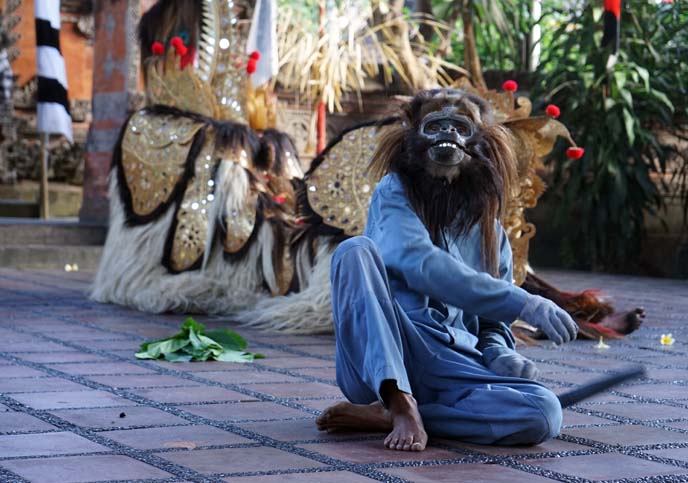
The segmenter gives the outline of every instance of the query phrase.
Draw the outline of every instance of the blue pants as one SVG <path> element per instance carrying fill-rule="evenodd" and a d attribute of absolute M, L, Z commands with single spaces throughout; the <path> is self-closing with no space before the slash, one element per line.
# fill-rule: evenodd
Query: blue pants
<path fill-rule="evenodd" d="M 550 390 L 529 380 L 498 376 L 483 365 L 481 358 L 473 348 L 467 347 L 465 351 L 455 346 L 449 346 L 443 338 L 434 336 L 440 328 L 413 320 L 413 313 L 406 314 L 392 296 L 383 262 L 373 242 L 366 237 L 355 237 L 340 244 L 333 256 L 331 271 L 333 309 L 337 342 L 336 357 L 337 381 L 342 391 L 352 403 L 368 404 L 380 399 L 380 385 L 387 380 L 395 381 L 399 390 L 414 395 L 427 432 L 432 436 L 449 438 L 481 444 L 518 445 L 536 444 L 559 435 L 563 414 L 558 399 Z"/>

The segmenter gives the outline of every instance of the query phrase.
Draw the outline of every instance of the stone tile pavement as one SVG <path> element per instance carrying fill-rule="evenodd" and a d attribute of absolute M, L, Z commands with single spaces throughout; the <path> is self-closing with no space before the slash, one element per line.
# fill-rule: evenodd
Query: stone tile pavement
<path fill-rule="evenodd" d="M 222 319 L 203 317 L 196 318 L 210 327 L 233 327 L 249 338 L 250 348 L 268 357 L 250 365 L 219 363 L 173 363 L 138 361 L 132 356 L 142 341 L 174 333 L 184 318 L 177 315 L 148 315 L 124 308 L 91 303 L 85 295 L 92 274 L 2 269 L 0 273 L 0 482 L 222 482 L 308 482 L 423 481 L 454 482 L 634 481 L 651 482 L 688 481 L 688 282 L 569 272 L 543 272 L 548 279 L 566 289 L 601 288 L 614 298 L 618 307 L 644 306 L 649 316 L 641 330 L 622 341 L 610 341 L 608 350 L 594 349 L 594 342 L 578 341 L 563 348 L 531 347 L 522 350 L 539 363 L 543 381 L 558 391 L 634 361 L 647 365 L 648 377 L 620 387 L 565 411 L 563 434 L 559 438 L 535 447 L 487 447 L 435 439 L 424 453 L 405 454 L 383 449 L 382 434 L 320 434 L 313 420 L 320 411 L 342 397 L 335 383 L 333 337 L 273 335 L 238 328 Z M 669 348 L 659 345 L 660 334 L 672 332 L 677 342 Z"/>

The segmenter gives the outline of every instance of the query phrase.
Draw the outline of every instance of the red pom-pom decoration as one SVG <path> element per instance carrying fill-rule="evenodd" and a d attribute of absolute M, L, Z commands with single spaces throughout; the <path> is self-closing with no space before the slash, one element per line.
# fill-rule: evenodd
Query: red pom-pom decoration
<path fill-rule="evenodd" d="M 184 45 L 183 40 L 178 36 L 174 36 L 170 41 L 170 43 L 173 47 L 178 48 Z"/>
<path fill-rule="evenodd" d="M 546 107 L 546 113 L 553 118 L 557 118 L 560 116 L 561 112 L 559 107 L 553 104 L 551 104 Z"/>
<path fill-rule="evenodd" d="M 183 44 L 174 47 L 178 55 L 182 56 L 180 57 L 184 57 L 186 56 L 188 52 L 188 48 L 184 45 Z"/>
<path fill-rule="evenodd" d="M 507 80 L 502 84 L 502 88 L 506 91 L 511 92 L 516 92 L 518 88 L 518 83 L 513 80 Z"/>
<path fill-rule="evenodd" d="M 567 149 L 566 154 L 568 158 L 573 159 L 580 159 L 584 154 L 584 148 L 578 147 L 571 147 Z"/>
<path fill-rule="evenodd" d="M 260 54 L 258 51 L 254 51 L 250 54 L 249 58 L 258 61 L 260 58 Z"/>
<path fill-rule="evenodd" d="M 151 46 L 151 50 L 154 55 L 162 55 L 165 53 L 165 49 L 164 45 L 160 42 L 155 41 Z"/>
<path fill-rule="evenodd" d="M 256 60 L 254 59 L 250 59 L 247 65 L 246 70 L 248 74 L 252 74 L 255 73 L 256 69 Z"/>
<path fill-rule="evenodd" d="M 286 197 L 281 195 L 274 195 L 272 198 L 273 201 L 279 204 L 282 204 L 286 202 Z"/>
<path fill-rule="evenodd" d="M 184 45 L 184 49 L 186 49 L 186 53 L 185 54 L 181 56 L 180 63 L 180 69 L 183 69 L 188 65 L 192 64 L 195 58 L 195 48 L 191 47 L 185 47 Z"/>

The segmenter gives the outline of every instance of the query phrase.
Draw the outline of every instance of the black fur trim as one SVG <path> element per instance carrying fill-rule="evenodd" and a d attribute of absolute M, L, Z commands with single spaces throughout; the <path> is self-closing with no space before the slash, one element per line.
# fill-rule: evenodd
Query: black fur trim
<path fill-rule="evenodd" d="M 266 129 L 263 133 L 260 139 L 260 148 L 253 164 L 259 169 L 269 171 L 276 176 L 282 176 L 286 174 L 286 164 L 285 153 L 290 152 L 294 158 L 295 163 L 300 163 L 297 149 L 292 138 L 287 134 L 275 129 Z"/>

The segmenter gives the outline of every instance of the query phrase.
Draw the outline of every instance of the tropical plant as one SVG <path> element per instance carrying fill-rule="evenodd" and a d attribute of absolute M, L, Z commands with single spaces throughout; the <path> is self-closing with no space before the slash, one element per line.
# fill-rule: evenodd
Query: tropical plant
<path fill-rule="evenodd" d="M 657 216 L 665 204 L 663 196 L 667 191 L 668 162 L 676 152 L 675 146 L 665 143 L 659 133 L 674 130 L 675 115 L 686 110 L 686 56 L 675 56 L 682 46 L 672 44 L 671 35 L 685 35 L 686 6 L 636 2 L 623 9 L 621 46 L 616 63 L 610 64 L 610 50 L 599 48 L 601 37 L 601 9 L 588 2 L 577 2 L 581 9 L 553 30 L 550 44 L 542 51 L 546 56 L 537 75 L 535 95 L 560 106 L 563 120 L 586 153 L 580 160 L 565 160 L 561 149 L 550 158 L 554 169 L 554 186 L 545 202 L 558 204 L 557 222 L 566 224 L 567 236 L 563 249 L 569 264 L 583 268 L 615 268 L 629 261 L 640 247 L 647 215 Z M 674 169 L 685 174 L 685 161 Z"/>

